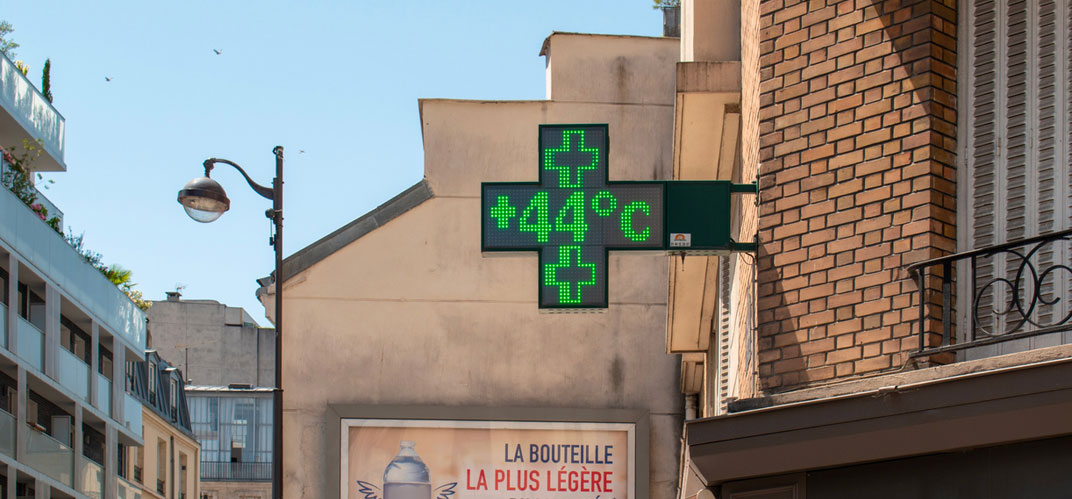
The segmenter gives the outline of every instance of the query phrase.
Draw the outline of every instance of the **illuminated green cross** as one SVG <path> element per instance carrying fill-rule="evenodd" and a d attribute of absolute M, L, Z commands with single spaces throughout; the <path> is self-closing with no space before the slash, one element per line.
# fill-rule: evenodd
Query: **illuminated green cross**
<path fill-rule="evenodd" d="M 599 147 L 585 147 L 585 132 L 582 128 L 577 130 L 563 130 L 562 135 L 562 144 L 555 148 L 545 148 L 543 152 L 545 169 L 558 171 L 559 188 L 569 188 L 573 189 L 584 187 L 583 175 L 586 170 L 597 170 L 599 162 Z"/>
<path fill-rule="evenodd" d="M 608 166 L 608 124 L 551 125 L 539 125 L 538 146 L 538 182 L 485 182 L 481 188 L 481 247 L 483 251 L 539 251 L 539 305 L 541 309 L 595 309 L 608 307 L 607 277 L 609 252 L 624 250 L 659 250 L 663 248 L 663 182 L 609 181 Z"/>
<path fill-rule="evenodd" d="M 581 262 L 581 246 L 559 246 L 559 262 L 546 264 L 544 268 L 544 285 L 558 287 L 559 293 L 559 303 L 566 304 L 576 304 L 581 303 L 581 286 L 592 286 L 596 284 L 596 263 Z M 559 278 L 559 269 L 571 275 L 563 279 Z M 586 274 L 588 277 L 579 277 Z"/>
<path fill-rule="evenodd" d="M 510 205 L 508 196 L 502 195 L 497 196 L 497 204 L 490 208 L 490 216 L 496 220 L 497 227 L 500 229 L 505 229 L 508 227 L 509 221 L 512 217 L 516 216 L 516 207 Z"/>

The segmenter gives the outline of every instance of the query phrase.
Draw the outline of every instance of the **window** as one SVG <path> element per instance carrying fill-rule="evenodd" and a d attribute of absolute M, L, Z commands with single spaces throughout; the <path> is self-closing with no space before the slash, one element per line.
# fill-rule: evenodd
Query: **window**
<path fill-rule="evenodd" d="M 127 480 L 129 476 L 128 467 L 127 447 L 121 443 L 117 443 L 117 471 L 119 476 Z"/>
<path fill-rule="evenodd" d="M 178 417 L 178 413 L 177 409 L 178 403 L 177 404 L 178 394 L 178 385 L 176 380 L 173 377 L 170 381 L 169 392 L 170 405 L 170 409 L 169 413 L 172 421 L 177 421 Z"/>
<path fill-rule="evenodd" d="M 17 287 L 18 289 L 18 314 L 42 331 L 45 331 L 45 302 L 36 291 L 30 289 L 28 285 L 20 282 Z"/>
<path fill-rule="evenodd" d="M 157 462 L 158 466 L 157 475 L 157 491 L 162 494 L 164 493 L 166 483 L 168 460 L 167 444 L 163 439 L 159 439 L 157 448 L 158 458 Z"/>
<path fill-rule="evenodd" d="M 127 361 L 125 365 L 126 376 L 126 388 L 128 392 L 134 392 L 135 368 L 136 366 L 135 362 Z"/>
<path fill-rule="evenodd" d="M 156 364 L 153 362 L 147 362 L 147 386 L 149 399 L 150 403 L 156 404 L 156 396 L 157 388 L 156 390 L 157 377 Z"/>
<path fill-rule="evenodd" d="M 74 323 L 71 319 L 61 314 L 60 324 L 61 338 L 61 346 L 72 353 L 87 364 L 91 364 L 91 336 Z"/>
<path fill-rule="evenodd" d="M 131 447 L 130 452 L 132 453 L 133 469 L 133 479 L 139 483 L 144 483 L 143 471 L 144 469 L 144 456 L 145 452 L 143 447 Z"/>
<path fill-rule="evenodd" d="M 0 289 L 0 301 L 6 306 L 8 302 L 9 295 L 8 284 L 9 274 L 4 268 L 0 268 L 0 286 L 2 286 L 2 289 Z"/>
<path fill-rule="evenodd" d="M 99 362 L 98 366 L 99 372 L 109 380 L 111 381 L 113 376 L 112 369 L 113 371 L 113 359 L 111 350 L 101 344 L 99 347 L 98 363 Z"/>

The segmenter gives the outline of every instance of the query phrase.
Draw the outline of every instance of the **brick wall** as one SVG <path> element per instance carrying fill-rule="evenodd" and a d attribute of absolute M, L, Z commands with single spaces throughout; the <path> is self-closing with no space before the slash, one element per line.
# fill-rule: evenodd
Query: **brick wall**
<path fill-rule="evenodd" d="M 902 367 L 918 345 L 916 287 L 902 266 L 954 251 L 956 81 L 955 0 L 762 0 L 760 8 L 760 194 L 758 276 L 758 363 L 761 388 L 772 392 Z"/>

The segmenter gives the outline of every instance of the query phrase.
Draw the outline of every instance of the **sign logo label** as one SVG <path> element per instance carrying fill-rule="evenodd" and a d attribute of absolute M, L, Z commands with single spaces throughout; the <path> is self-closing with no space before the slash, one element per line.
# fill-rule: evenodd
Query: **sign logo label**
<path fill-rule="evenodd" d="M 691 247 L 691 233 L 670 233 L 670 247 Z"/>
<path fill-rule="evenodd" d="M 606 308 L 608 304 L 607 291 L 607 255 L 611 250 L 660 250 L 664 248 L 664 182 L 609 182 L 608 177 L 608 126 L 601 125 L 539 125 L 539 182 L 523 183 L 482 183 L 482 251 L 537 251 L 539 255 L 539 308 Z"/>

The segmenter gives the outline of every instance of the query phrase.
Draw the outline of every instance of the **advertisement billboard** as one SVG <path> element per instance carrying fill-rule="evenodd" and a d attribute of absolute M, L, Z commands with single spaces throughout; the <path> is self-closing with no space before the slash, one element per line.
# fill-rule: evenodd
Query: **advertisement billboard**
<path fill-rule="evenodd" d="M 608 499 L 632 499 L 635 495 L 636 424 L 630 423 L 511 421 L 482 421 L 366 419 L 341 419 L 341 496 L 350 499 L 561 499 L 582 497 Z"/>

